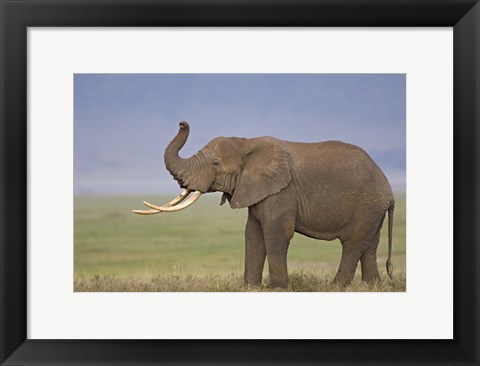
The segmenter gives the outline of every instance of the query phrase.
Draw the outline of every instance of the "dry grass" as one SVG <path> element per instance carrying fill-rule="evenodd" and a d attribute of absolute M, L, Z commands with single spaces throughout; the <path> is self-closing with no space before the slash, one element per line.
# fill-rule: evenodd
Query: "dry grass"
<path fill-rule="evenodd" d="M 272 289 L 267 286 L 268 277 L 260 287 L 248 288 L 244 286 L 242 277 L 232 273 L 228 275 L 208 275 L 204 276 L 185 274 L 154 276 L 130 276 L 120 277 L 108 275 L 102 276 L 95 275 L 89 278 L 75 278 L 74 287 L 76 292 L 247 292 L 261 292 L 286 291 L 279 289 Z M 382 272 L 382 283 L 371 285 L 364 283 L 357 276 L 350 286 L 344 289 L 331 283 L 335 274 L 333 271 L 328 273 L 322 272 L 295 272 L 290 274 L 289 292 L 402 292 L 406 291 L 406 277 L 404 272 L 396 273 L 393 279 L 390 279 Z"/>

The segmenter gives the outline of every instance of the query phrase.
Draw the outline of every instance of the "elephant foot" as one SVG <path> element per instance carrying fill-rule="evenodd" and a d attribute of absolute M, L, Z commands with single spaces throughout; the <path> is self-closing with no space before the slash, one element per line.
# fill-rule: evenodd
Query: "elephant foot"
<path fill-rule="evenodd" d="M 373 275 L 367 276 L 362 275 L 362 280 L 370 285 L 378 285 L 382 283 L 382 281 L 378 273 Z"/>
<path fill-rule="evenodd" d="M 363 266 L 363 261 L 362 264 L 362 281 L 372 284 L 378 283 L 379 284 L 382 282 L 379 273 L 379 272 L 375 262 L 375 264 L 370 266 L 364 265 Z"/>
<path fill-rule="evenodd" d="M 349 285 L 350 285 L 353 276 L 344 274 L 339 272 L 338 272 L 335 277 L 333 281 L 333 284 L 338 286 L 342 288 L 343 289 Z"/>
<path fill-rule="evenodd" d="M 254 276 L 256 277 L 247 277 L 245 274 L 244 278 L 244 282 L 246 287 L 260 287 L 262 282 L 262 277 Z"/>
<path fill-rule="evenodd" d="M 288 280 L 286 281 L 279 281 L 271 280 L 268 286 L 271 289 L 276 289 L 287 290 L 288 288 Z"/>
<path fill-rule="evenodd" d="M 257 288 L 261 287 L 261 282 L 250 283 L 246 282 L 244 283 L 246 288 L 252 288 L 250 289 Z"/>
<path fill-rule="evenodd" d="M 245 284 L 244 291 L 259 292 L 261 292 L 263 288 L 262 289 L 261 285 L 257 285 Z"/>

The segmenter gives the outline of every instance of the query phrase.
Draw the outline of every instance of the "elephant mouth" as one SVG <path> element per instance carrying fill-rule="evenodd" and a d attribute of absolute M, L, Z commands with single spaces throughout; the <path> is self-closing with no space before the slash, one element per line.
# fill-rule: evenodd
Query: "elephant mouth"
<path fill-rule="evenodd" d="M 188 207 L 198 200 L 202 193 L 199 191 L 195 191 L 188 189 L 184 189 L 177 197 L 165 204 L 160 206 L 144 201 L 143 202 L 146 206 L 150 207 L 150 210 L 132 210 L 132 212 L 142 215 L 150 215 L 157 214 L 163 212 L 175 212 L 183 209 Z M 190 194 L 193 192 L 192 196 Z"/>

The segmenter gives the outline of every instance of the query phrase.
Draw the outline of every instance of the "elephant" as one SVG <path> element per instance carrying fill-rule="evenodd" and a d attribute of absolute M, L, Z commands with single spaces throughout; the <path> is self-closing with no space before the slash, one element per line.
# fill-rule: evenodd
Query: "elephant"
<path fill-rule="evenodd" d="M 210 192 L 223 192 L 220 205 L 228 201 L 232 209 L 249 208 L 245 232 L 245 258 L 244 281 L 247 286 L 257 286 L 261 284 L 265 260 L 268 260 L 270 286 L 274 288 L 288 288 L 287 255 L 290 241 L 296 232 L 312 238 L 330 241 L 338 238 L 342 246 L 341 260 L 333 282 L 345 287 L 351 283 L 359 261 L 361 265 L 362 280 L 370 283 L 381 282 L 377 265 L 377 248 L 384 219 L 388 211 L 388 258 L 386 262 L 387 275 L 392 279 L 393 267 L 391 261 L 393 221 L 395 201 L 392 189 L 384 173 L 368 154 L 360 147 L 339 141 L 330 141 L 307 143 L 286 141 L 267 136 L 254 138 L 216 137 L 190 158 L 180 158 L 179 152 L 186 142 L 190 131 L 189 123 L 182 121 L 177 134 L 165 149 L 164 160 L 167 169 L 183 190 L 179 196 L 161 207 L 144 201 L 151 210 L 133 210 L 139 214 L 152 214 L 177 211 L 194 203 L 202 194 Z"/>

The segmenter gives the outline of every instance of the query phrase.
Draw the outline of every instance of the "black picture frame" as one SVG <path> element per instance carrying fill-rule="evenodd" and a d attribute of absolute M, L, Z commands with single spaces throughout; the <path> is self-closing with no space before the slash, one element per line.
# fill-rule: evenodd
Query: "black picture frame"
<path fill-rule="evenodd" d="M 480 4 L 471 0 L 339 0 L 333 1 L 287 0 L 257 1 L 241 0 L 148 0 L 59 1 L 43 0 L 0 0 L 1 45 L 0 94 L 0 180 L 1 184 L 0 203 L 0 321 L 0 365 L 33 365 L 68 364 L 85 365 L 125 364 L 255 364 L 430 365 L 479 365 L 479 234 L 479 180 L 480 22 Z M 453 27 L 454 35 L 454 340 L 449 340 L 27 340 L 27 73 L 27 27 L 73 27 L 217 26 L 362 27 Z"/>

